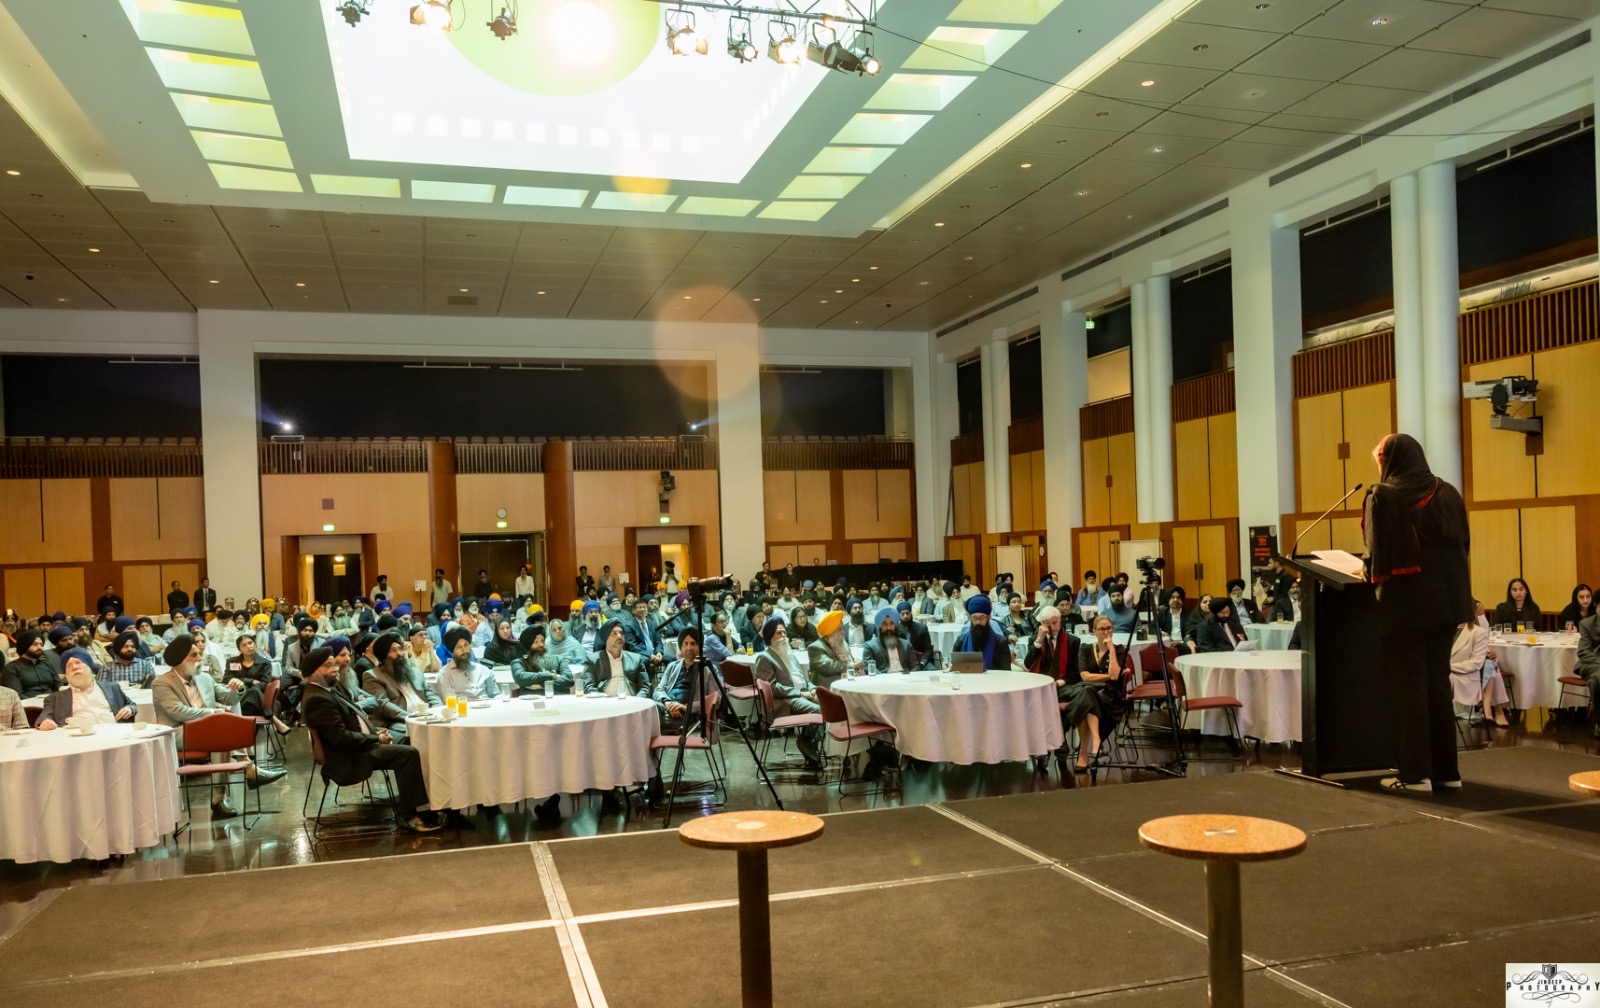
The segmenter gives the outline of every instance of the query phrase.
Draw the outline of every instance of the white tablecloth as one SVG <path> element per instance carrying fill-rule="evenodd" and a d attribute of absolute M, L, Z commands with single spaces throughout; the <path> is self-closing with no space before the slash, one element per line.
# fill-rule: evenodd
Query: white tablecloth
<path fill-rule="evenodd" d="M 1501 671 L 1514 673 L 1514 682 L 1510 683 L 1516 708 L 1559 707 L 1561 686 L 1557 681 L 1559 676 L 1574 674 L 1577 658 L 1577 638 L 1559 634 L 1536 634 L 1537 645 L 1527 645 L 1525 635 L 1509 640 L 1491 637 L 1490 648 L 1495 653 Z"/>
<path fill-rule="evenodd" d="M 151 690 L 124 686 L 123 690 L 130 700 L 137 705 L 138 711 L 135 717 L 135 722 L 155 723 Z M 41 710 L 43 706 L 43 697 L 34 697 L 23 701 L 23 707 L 27 709 Z"/>
<path fill-rule="evenodd" d="M 61 730 L 0 736 L 0 859 L 24 863 L 48 860 L 63 863 L 82 858 L 100 860 L 157 843 L 176 828 L 180 812 L 174 732 L 162 728 L 137 732 L 129 725 L 100 725 L 92 735 L 80 736 Z"/>
<path fill-rule="evenodd" d="M 955 641 L 967 624 L 956 622 L 952 623 L 936 622 L 930 622 L 924 625 L 928 631 L 932 647 L 939 652 L 947 665 L 953 650 Z"/>
<path fill-rule="evenodd" d="M 960 689 L 928 681 L 927 673 L 906 675 L 894 673 L 838 681 L 834 688 L 841 695 L 852 721 L 879 721 L 896 727 L 896 747 L 904 754 L 927 761 L 967 764 L 1026 760 L 1032 756 L 1048 754 L 1062 745 L 1063 736 L 1054 683 L 1047 677 L 1025 672 L 991 671 L 980 674 L 959 674 Z"/>
<path fill-rule="evenodd" d="M 1226 652 L 1180 655 L 1177 661 L 1189 697 L 1228 695 L 1236 697 L 1243 705 L 1239 712 L 1239 728 L 1243 735 L 1274 743 L 1301 740 L 1301 651 Z M 1203 734 L 1228 735 L 1229 729 L 1224 710 L 1201 711 L 1200 729 Z"/>
<path fill-rule="evenodd" d="M 1248 639 L 1255 643 L 1258 649 L 1266 651 L 1278 651 L 1287 649 L 1296 624 L 1284 622 L 1285 623 L 1248 623 L 1243 626 Z"/>
<path fill-rule="evenodd" d="M 474 804 L 501 804 L 590 789 L 633 785 L 647 780 L 651 770 L 649 741 L 659 730 L 659 715 L 653 702 L 639 697 L 603 698 L 557 696 L 545 702 L 557 715 L 536 716 L 532 700 L 518 699 L 470 709 L 469 716 L 446 725 L 409 721 L 410 740 L 419 752 L 433 809 L 461 808 Z"/>

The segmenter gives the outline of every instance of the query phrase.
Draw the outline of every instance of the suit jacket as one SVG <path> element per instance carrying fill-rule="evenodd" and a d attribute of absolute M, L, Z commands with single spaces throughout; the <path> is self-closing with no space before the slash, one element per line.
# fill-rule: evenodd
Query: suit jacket
<path fill-rule="evenodd" d="M 192 604 L 203 612 L 216 607 L 217 594 L 215 589 L 209 588 L 197 588 L 191 596 Z"/>
<path fill-rule="evenodd" d="M 1063 629 L 1056 637 L 1053 654 L 1046 660 L 1046 652 L 1038 646 L 1037 635 L 1030 640 L 1024 664 L 1027 671 L 1048 676 L 1057 681 L 1058 686 L 1080 682 L 1079 667 L 1082 643 L 1076 636 Z"/>
<path fill-rule="evenodd" d="M 38 721 L 42 721 L 47 719 L 58 725 L 64 725 L 73 712 L 74 689 L 69 688 L 45 695 L 43 705 Z M 105 695 L 114 716 L 124 710 L 128 710 L 132 716 L 137 714 L 137 705 L 130 700 L 116 681 L 101 680 L 96 683 Z"/>
<path fill-rule="evenodd" d="M 1600 674 L 1600 613 L 1584 620 L 1578 625 L 1579 641 L 1577 665 L 1585 676 Z"/>
<path fill-rule="evenodd" d="M 381 742 L 376 734 L 363 732 L 361 728 L 362 714 L 356 706 L 339 693 L 308 682 L 305 687 L 301 705 L 303 720 L 320 739 L 324 754 L 324 774 L 340 786 L 356 784 L 371 776 L 373 769 L 369 752 Z"/>
<path fill-rule="evenodd" d="M 933 649 L 929 632 L 926 626 L 912 618 L 901 623 L 902 629 L 911 648 L 931 661 L 933 657 Z"/>
<path fill-rule="evenodd" d="M 1196 627 L 1194 638 L 1197 651 L 1203 653 L 1227 652 L 1235 650 L 1236 642 L 1248 639 L 1239 625 L 1231 619 L 1228 624 L 1234 635 L 1234 642 L 1230 642 L 1222 623 L 1214 618 L 1208 618 Z"/>
<path fill-rule="evenodd" d="M 639 655 L 624 649 L 621 655 L 624 676 L 629 694 L 635 696 L 649 696 L 650 683 L 643 661 Z M 584 690 L 602 691 L 612 676 L 608 652 L 602 649 L 589 660 L 584 672 Z"/>
<path fill-rule="evenodd" d="M 218 683 L 206 672 L 196 672 L 192 681 L 202 698 L 202 706 L 197 707 L 191 704 L 183 685 L 181 677 L 175 668 L 155 678 L 152 684 L 152 700 L 156 722 L 170 726 L 176 726 L 237 704 L 241 695 Z"/>
<path fill-rule="evenodd" d="M 64 683 L 60 670 L 50 653 L 46 652 L 39 662 L 34 663 L 18 658 L 6 664 L 0 675 L 0 684 L 18 693 L 22 699 L 47 695 L 59 689 Z"/>
<path fill-rule="evenodd" d="M 863 647 L 863 658 L 868 674 L 880 674 L 890 670 L 889 655 L 883 639 L 880 635 L 868 641 Z M 899 669 L 903 671 L 924 670 L 931 666 L 927 655 L 914 649 L 906 639 L 897 635 L 894 640 L 899 662 Z"/>
<path fill-rule="evenodd" d="M 762 651 L 756 658 L 752 668 L 752 674 L 754 678 L 768 681 L 772 686 L 775 701 L 784 701 L 810 692 L 813 687 L 803 668 L 799 667 L 797 658 L 795 670 L 791 670 L 779 661 L 775 653 L 770 651 Z"/>
<path fill-rule="evenodd" d="M 642 624 L 630 617 L 620 622 L 624 635 L 624 649 L 646 659 L 660 652 L 661 648 L 659 637 L 648 616 Z"/>

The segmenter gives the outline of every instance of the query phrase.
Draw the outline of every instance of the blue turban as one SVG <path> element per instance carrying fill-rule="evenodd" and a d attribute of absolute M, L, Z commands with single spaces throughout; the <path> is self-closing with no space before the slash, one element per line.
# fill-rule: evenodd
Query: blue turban
<path fill-rule="evenodd" d="M 181 610 L 183 615 L 189 617 L 199 616 L 198 609 L 192 605 Z"/>
<path fill-rule="evenodd" d="M 802 587 L 806 589 L 810 589 L 814 587 L 814 581 L 809 579 L 802 581 Z"/>
<path fill-rule="evenodd" d="M 912 603 L 903 599 L 895 606 L 896 611 L 900 613 L 910 613 L 912 610 Z"/>
<path fill-rule="evenodd" d="M 959 592 L 960 586 L 954 581 L 947 581 L 942 584 L 943 592 L 948 596 L 954 596 Z"/>
<path fill-rule="evenodd" d="M 344 635 L 338 635 L 328 639 L 323 646 L 329 650 L 332 654 L 335 657 L 351 649 L 351 643 L 348 637 Z"/>
<path fill-rule="evenodd" d="M 494 613 L 503 611 L 504 606 L 502 601 L 497 599 L 489 599 L 484 606 L 485 613 Z"/>
<path fill-rule="evenodd" d="M 880 627 L 885 619 L 892 619 L 898 627 L 900 620 L 898 612 L 894 607 L 884 606 L 877 611 L 873 618 L 873 625 L 874 629 Z"/>
<path fill-rule="evenodd" d="M 582 607 L 580 615 L 585 618 L 591 613 L 601 613 L 601 604 L 597 601 L 592 599 L 585 602 Z"/>
<path fill-rule="evenodd" d="M 393 608 L 390 602 L 386 599 L 379 599 L 374 606 L 375 612 L 380 613 L 388 612 Z"/>
<path fill-rule="evenodd" d="M 436 622 L 442 622 L 449 613 L 449 607 L 444 603 L 437 603 L 432 608 L 432 616 Z"/>
<path fill-rule="evenodd" d="M 76 659 L 82 662 L 93 672 L 96 667 L 95 662 L 89 651 L 83 648 L 75 647 L 67 650 L 60 655 L 60 663 L 64 673 L 70 660 Z"/>
<path fill-rule="evenodd" d="M 1039 584 L 1039 591 L 1043 591 L 1047 590 L 1051 591 L 1055 591 L 1058 587 L 1055 582 L 1047 578 Z"/>
<path fill-rule="evenodd" d="M 187 629 L 193 630 L 196 629 L 204 630 L 206 625 L 204 621 L 200 619 L 192 619 L 187 624 Z"/>
<path fill-rule="evenodd" d="M 118 617 L 113 624 L 113 629 L 119 633 L 128 629 L 134 626 L 134 621 L 132 617 L 124 615 Z"/>
<path fill-rule="evenodd" d="M 409 616 L 414 612 L 411 602 L 403 602 L 393 608 L 394 614 L 398 617 Z"/>
<path fill-rule="evenodd" d="M 992 613 L 992 605 L 988 595 L 978 594 L 969 598 L 965 604 L 966 611 L 970 614 L 976 614 L 981 613 L 987 615 Z"/>

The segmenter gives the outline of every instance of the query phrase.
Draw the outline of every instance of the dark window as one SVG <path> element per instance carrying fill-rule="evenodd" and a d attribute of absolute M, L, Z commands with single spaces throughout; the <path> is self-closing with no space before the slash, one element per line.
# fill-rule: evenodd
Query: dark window
<path fill-rule="evenodd" d="M 1132 314 L 1131 303 L 1125 303 L 1117 307 L 1093 317 L 1094 327 L 1087 332 L 1087 357 L 1092 358 L 1120 349 L 1132 347 Z"/>
<path fill-rule="evenodd" d="M 3 383 L 5 434 L 14 437 L 197 437 L 201 434 L 199 369 L 197 363 L 115 363 L 109 359 L 74 356 L 8 355 L 0 363 L 0 379 Z"/>
<path fill-rule="evenodd" d="M 1597 227 L 1594 136 L 1586 131 L 1506 161 L 1462 171 L 1457 186 L 1459 262 L 1463 285 L 1469 287 L 1594 253 Z"/>
<path fill-rule="evenodd" d="M 1233 346 L 1233 306 L 1230 267 L 1224 266 L 1188 280 L 1175 280 L 1171 285 L 1171 325 L 1173 380 L 1178 381 L 1226 369 L 1227 354 Z"/>
<path fill-rule="evenodd" d="M 885 434 L 885 372 L 880 369 L 821 369 L 804 371 L 769 371 L 761 374 L 762 426 L 764 436 L 816 435 L 821 436 L 864 436 Z"/>
<path fill-rule="evenodd" d="M 1393 308 L 1391 220 L 1388 206 L 1300 237 L 1300 278 L 1303 328 L 1309 331 Z"/>
<path fill-rule="evenodd" d="M 1009 376 L 1010 418 L 1013 423 L 1022 420 L 1042 416 L 1041 340 L 1036 336 L 1009 344 Z"/>
<path fill-rule="evenodd" d="M 958 431 L 960 435 L 982 434 L 984 429 L 983 406 L 983 371 L 980 358 L 976 357 L 958 364 L 956 373 L 957 387 Z"/>

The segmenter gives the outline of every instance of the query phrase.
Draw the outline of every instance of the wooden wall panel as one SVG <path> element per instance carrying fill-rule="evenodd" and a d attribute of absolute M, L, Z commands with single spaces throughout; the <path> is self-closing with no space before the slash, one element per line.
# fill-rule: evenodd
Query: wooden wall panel
<path fill-rule="evenodd" d="M 130 615 L 158 615 L 166 612 L 165 597 L 169 588 L 160 580 L 161 572 L 159 564 L 124 564 L 121 571 L 121 581 L 118 587 Z"/>
<path fill-rule="evenodd" d="M 1370 453 L 1382 438 L 1395 431 L 1392 401 L 1393 382 L 1384 382 L 1345 390 L 1342 394 L 1344 442 L 1348 445 L 1348 457 L 1343 468 L 1343 483 L 1321 507 L 1326 507 L 1357 482 L 1371 483 L 1379 475 Z"/>
<path fill-rule="evenodd" d="M 1489 425 L 1492 408 L 1488 400 L 1466 400 L 1467 430 L 1464 442 L 1471 479 L 1470 500 L 1479 502 L 1531 498 L 1535 495 L 1535 459 L 1526 454 L 1526 437 L 1520 433 L 1492 430 Z M 1531 355 L 1475 365 L 1467 369 L 1468 381 L 1489 380 L 1515 374 L 1531 375 L 1533 364 Z"/>
<path fill-rule="evenodd" d="M 165 611 L 165 596 L 172 581 L 177 580 L 185 592 L 191 595 L 199 585 L 200 571 L 199 563 L 163 563 L 159 565 L 161 590 L 162 611 Z M 225 591 L 219 587 L 218 591 L 219 601 L 226 594 L 233 594 L 238 601 L 241 592 L 231 587 Z M 243 597 L 247 598 L 258 593 L 253 588 L 243 592 Z"/>
<path fill-rule="evenodd" d="M 986 529 L 986 508 L 983 461 L 952 467 L 953 516 L 952 521 L 953 535 L 969 535 L 980 534 Z"/>
<path fill-rule="evenodd" d="M 0 523 L 0 555 L 7 564 L 38 564 L 47 562 L 48 557 L 44 545 L 40 480 L 15 479 L 0 481 L 0 515 L 4 515 L 4 521 Z M 42 573 L 36 595 L 41 605 L 43 598 Z"/>
<path fill-rule="evenodd" d="M 48 611 L 62 611 L 69 615 L 84 614 L 87 609 L 84 580 L 84 569 L 80 566 L 65 567 L 45 567 L 44 573 L 45 607 Z"/>
<path fill-rule="evenodd" d="M 1344 491 L 1342 464 L 1338 457 L 1338 447 L 1343 440 L 1342 396 L 1339 391 L 1299 399 L 1295 403 L 1296 429 L 1296 446 L 1297 508 L 1303 512 L 1318 512 L 1332 505 Z"/>
<path fill-rule="evenodd" d="M 795 546 L 769 545 L 767 549 L 767 559 L 774 570 L 781 570 L 786 564 L 794 564 L 798 566 L 801 562 L 799 548 Z"/>
<path fill-rule="evenodd" d="M 194 558 L 206 555 L 203 480 L 198 477 L 171 477 L 167 478 L 122 478 L 109 480 L 111 540 L 114 561 L 158 561 L 170 558 Z"/>
<path fill-rule="evenodd" d="M 1084 571 L 1093 569 L 1101 576 L 1116 572 L 1116 543 L 1124 537 L 1120 530 L 1079 530 L 1075 531 L 1074 539 L 1076 546 L 1076 566 L 1069 579 L 1077 588 L 1082 586 Z"/>
<path fill-rule="evenodd" d="M 1135 433 L 1122 433 L 1107 438 L 1108 468 L 1112 482 L 1109 491 L 1110 524 L 1130 523 L 1137 519 L 1134 441 Z"/>
<path fill-rule="evenodd" d="M 1197 568 L 1200 563 L 1198 544 L 1199 526 L 1176 526 L 1171 529 L 1170 540 L 1170 554 L 1167 558 L 1167 566 L 1165 574 L 1165 584 L 1169 587 L 1181 587 L 1190 598 L 1197 598 L 1199 579 Z"/>
<path fill-rule="evenodd" d="M 797 565 L 802 564 L 826 563 L 829 559 L 838 559 L 829 556 L 828 543 L 805 543 L 797 546 Z"/>
<path fill-rule="evenodd" d="M 873 564 L 877 562 L 880 556 L 880 548 L 877 542 L 858 542 L 851 545 L 852 554 L 851 564 Z"/>
<path fill-rule="evenodd" d="M 1082 459 L 1083 521 L 1086 526 L 1104 525 L 1111 523 L 1110 494 L 1107 485 L 1109 466 L 1106 438 L 1082 441 L 1081 450 Z"/>
<path fill-rule="evenodd" d="M 23 618 L 33 618 L 45 612 L 45 589 L 43 568 L 7 568 L 4 572 L 3 582 L 5 593 L 4 606 L 16 610 Z"/>
<path fill-rule="evenodd" d="M 1042 450 L 1010 456 L 1011 482 L 1011 529 L 1016 530 L 1028 530 L 1042 528 L 1045 522 L 1045 514 L 1042 507 L 1043 490 L 1042 481 Z"/>
<path fill-rule="evenodd" d="M 49 479 L 41 481 L 45 547 L 54 562 L 87 560 L 92 559 L 90 481 L 86 479 Z M 47 574 L 47 594 L 53 594 L 54 590 Z M 70 613 L 83 611 L 66 609 Z"/>
<path fill-rule="evenodd" d="M 910 470 L 843 470 L 842 475 L 844 494 L 844 523 L 843 538 L 852 540 L 908 536 L 912 535 L 910 510 L 911 476 Z M 793 538 L 812 538 L 815 534 L 807 534 Z"/>
<path fill-rule="evenodd" d="M 1533 375 L 1540 380 L 1538 410 L 1545 418 L 1542 455 L 1536 459 L 1539 497 L 1572 496 L 1600 493 L 1600 426 L 1595 408 L 1600 404 L 1600 341 L 1593 341 L 1538 353 L 1533 359 Z M 1484 438 L 1500 438 L 1521 444 L 1526 437 L 1511 432 L 1488 431 Z"/>
<path fill-rule="evenodd" d="M 1359 555 L 1366 554 L 1366 547 L 1359 514 L 1330 518 L 1328 523 L 1330 527 L 1332 548 Z"/>
<path fill-rule="evenodd" d="M 485 534 L 489 535 L 544 530 L 546 525 L 543 474 L 464 474 L 456 473 L 455 478 L 457 526 L 460 535 Z M 500 519 L 496 513 L 501 507 L 506 509 L 507 528 L 502 530 L 495 525 Z M 575 500 L 575 510 L 582 511 L 583 504 Z"/>
<path fill-rule="evenodd" d="M 340 534 L 357 534 L 429 528 L 427 474 L 352 474 L 268 475 L 261 478 L 263 536 L 321 534 L 323 523 L 333 523 Z M 331 511 L 322 508 L 324 498 L 335 502 Z"/>
<path fill-rule="evenodd" d="M 1471 535 L 1470 565 L 1472 589 L 1475 596 L 1491 609 L 1504 599 L 1506 583 L 1521 571 L 1519 517 L 1517 508 L 1468 511 L 1469 527 Z"/>
<path fill-rule="evenodd" d="M 945 559 L 960 561 L 964 573 L 972 574 L 976 580 L 978 573 L 977 555 L 979 546 L 976 538 L 961 536 L 953 536 L 945 538 Z"/>
<path fill-rule="evenodd" d="M 1211 517 L 1237 517 L 1239 513 L 1238 500 L 1238 456 L 1236 413 L 1228 412 L 1208 417 L 1211 473 Z"/>
<path fill-rule="evenodd" d="M 1558 612 L 1567 604 L 1572 589 L 1579 579 L 1576 564 L 1576 532 L 1575 509 L 1572 505 L 1521 509 L 1521 575 L 1527 581 L 1543 611 Z"/>
<path fill-rule="evenodd" d="M 1209 592 L 1215 595 L 1224 592 L 1227 580 L 1235 574 L 1238 551 L 1228 549 L 1227 527 L 1220 523 L 1198 527 L 1197 544 L 1197 553 L 1201 568 L 1196 585 L 1196 593 L 1192 597 L 1197 599 L 1199 593 Z"/>
<path fill-rule="evenodd" d="M 1178 522 L 1211 518 L 1212 477 L 1209 426 L 1207 417 L 1175 423 L 1173 427 L 1175 478 L 1175 516 Z"/>
<path fill-rule="evenodd" d="M 1047 525 L 1047 493 L 1045 473 L 1045 454 L 1043 450 L 1031 453 L 1030 466 L 1032 471 L 1033 507 L 1035 522 L 1033 528 L 1044 530 Z"/>

